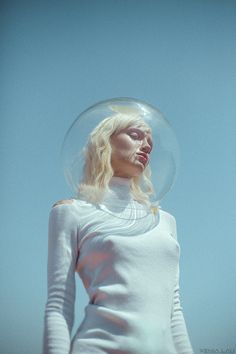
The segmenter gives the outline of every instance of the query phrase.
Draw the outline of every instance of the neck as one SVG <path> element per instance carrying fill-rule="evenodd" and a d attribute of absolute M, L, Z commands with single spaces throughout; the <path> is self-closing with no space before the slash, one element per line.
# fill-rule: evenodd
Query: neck
<path fill-rule="evenodd" d="M 110 180 L 109 184 L 105 191 L 103 199 L 99 205 L 101 209 L 118 217 L 122 219 L 136 220 L 138 218 L 142 218 L 150 213 L 150 209 L 143 204 L 135 201 L 132 194 L 131 189 L 132 178 L 128 178 L 113 176 Z"/>
<path fill-rule="evenodd" d="M 125 186 L 130 187 L 131 185 L 131 183 L 132 179 L 127 177 L 116 176 L 112 176 L 112 177 L 109 183 L 109 186 Z"/>
<path fill-rule="evenodd" d="M 113 176 L 110 180 L 109 184 L 104 196 L 103 203 L 110 203 L 114 204 L 119 203 L 125 203 L 125 204 L 130 201 L 131 197 L 130 188 L 132 179 L 130 178 L 126 178 L 115 176 Z"/>

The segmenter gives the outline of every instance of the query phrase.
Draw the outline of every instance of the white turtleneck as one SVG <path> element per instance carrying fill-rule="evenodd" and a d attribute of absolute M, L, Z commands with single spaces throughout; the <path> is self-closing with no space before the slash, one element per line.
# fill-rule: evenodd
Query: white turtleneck
<path fill-rule="evenodd" d="M 44 344 L 44 354 L 174 354 L 193 354 L 179 297 L 179 266 L 180 248 L 177 238 L 175 217 L 161 209 L 157 215 L 149 212 L 138 203 L 132 199 L 130 192 L 130 180 L 113 176 L 102 203 L 98 206 L 74 198 L 70 204 L 59 204 L 53 207 L 49 215 L 48 244 L 48 298 L 45 311 Z M 75 272 L 79 274 L 90 299 L 85 309 L 85 316 L 73 338 L 71 334 L 74 318 L 75 286 Z"/>

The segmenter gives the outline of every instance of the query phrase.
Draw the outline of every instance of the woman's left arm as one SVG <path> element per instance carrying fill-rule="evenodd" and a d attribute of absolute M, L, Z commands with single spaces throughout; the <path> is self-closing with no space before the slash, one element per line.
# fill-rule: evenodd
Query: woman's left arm
<path fill-rule="evenodd" d="M 187 329 L 183 313 L 183 308 L 181 305 L 180 298 L 179 273 L 179 264 L 178 264 L 175 284 L 173 298 L 173 304 L 171 318 L 171 327 L 172 335 L 176 350 L 178 354 L 193 354 L 193 348 L 192 348 Z M 173 236 L 177 241 L 177 235 L 176 222 L 174 216 L 173 219 L 174 223 Z"/>

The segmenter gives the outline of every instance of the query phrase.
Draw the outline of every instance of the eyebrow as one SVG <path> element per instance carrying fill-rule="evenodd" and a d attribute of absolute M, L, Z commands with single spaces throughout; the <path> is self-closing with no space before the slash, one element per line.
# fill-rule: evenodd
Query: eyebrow
<path fill-rule="evenodd" d="M 127 128 L 130 129 L 135 129 L 141 132 L 143 132 L 151 134 L 151 129 L 147 128 L 148 129 L 141 129 L 141 127 L 135 126 L 131 126 Z"/>

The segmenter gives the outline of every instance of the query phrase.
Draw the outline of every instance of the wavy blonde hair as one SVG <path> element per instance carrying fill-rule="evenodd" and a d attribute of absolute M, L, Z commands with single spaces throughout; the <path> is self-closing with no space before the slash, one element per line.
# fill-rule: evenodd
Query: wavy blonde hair
<path fill-rule="evenodd" d="M 101 121 L 90 134 L 84 153 L 85 155 L 85 162 L 84 164 L 82 181 L 79 185 L 79 195 L 86 200 L 93 203 L 99 203 L 102 199 L 105 190 L 114 173 L 111 163 L 111 159 L 112 149 L 110 141 L 111 136 L 130 126 L 134 126 L 139 127 L 147 125 L 141 117 L 119 113 L 108 117 Z M 151 180 L 151 170 L 149 166 L 147 166 L 141 175 L 133 177 L 131 181 L 131 193 L 134 199 L 151 207 L 149 196 L 153 194 L 154 190 Z"/>

